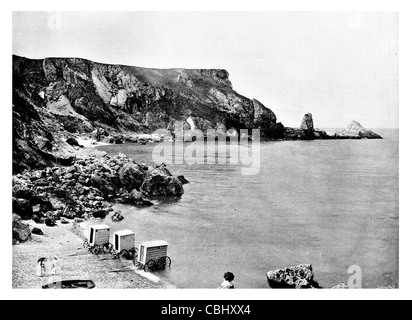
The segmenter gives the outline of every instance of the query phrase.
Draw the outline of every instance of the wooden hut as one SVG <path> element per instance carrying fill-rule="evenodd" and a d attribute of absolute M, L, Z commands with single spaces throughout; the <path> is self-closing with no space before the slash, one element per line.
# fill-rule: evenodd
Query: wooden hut
<path fill-rule="evenodd" d="M 123 250 L 128 250 L 128 251 L 134 248 L 135 246 L 135 234 L 133 231 L 129 230 L 122 230 L 114 233 L 114 247 L 115 251 L 120 252 Z"/>
<path fill-rule="evenodd" d="M 109 243 L 110 235 L 110 227 L 106 225 L 102 224 L 103 225 L 93 225 L 89 227 L 89 237 L 88 241 L 90 245 L 90 246 L 99 245 L 97 246 L 102 246 L 108 243 Z"/>

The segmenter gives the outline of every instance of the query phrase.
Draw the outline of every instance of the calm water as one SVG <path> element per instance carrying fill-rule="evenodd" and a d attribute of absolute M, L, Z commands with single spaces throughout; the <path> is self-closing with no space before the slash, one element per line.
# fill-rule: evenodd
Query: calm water
<path fill-rule="evenodd" d="M 242 165 L 168 165 L 173 174 L 183 174 L 191 183 L 185 186 L 185 194 L 179 202 L 163 203 L 143 209 L 130 206 L 116 205 L 125 217 L 121 223 L 113 224 L 109 218 L 105 220 L 114 231 L 127 228 L 136 232 L 136 242 L 158 239 L 166 240 L 169 244 L 169 255 L 173 261 L 171 269 L 156 274 L 180 288 L 215 288 L 221 283 L 223 272 L 230 271 L 236 275 L 235 282 L 237 288 L 267 288 L 266 271 L 302 263 L 313 263 L 315 278 L 321 286 L 328 287 L 348 280 L 347 270 L 352 264 L 362 267 L 362 285 L 367 288 L 391 285 L 398 285 L 398 257 L 399 251 L 398 222 L 398 170 L 399 155 L 397 130 L 376 130 L 386 138 L 382 140 L 364 140 L 269 142 L 261 144 L 260 173 L 252 176 L 241 175 Z M 112 155 L 123 153 L 147 164 L 152 164 L 151 153 L 153 145 L 141 146 L 132 144 L 100 147 Z"/>

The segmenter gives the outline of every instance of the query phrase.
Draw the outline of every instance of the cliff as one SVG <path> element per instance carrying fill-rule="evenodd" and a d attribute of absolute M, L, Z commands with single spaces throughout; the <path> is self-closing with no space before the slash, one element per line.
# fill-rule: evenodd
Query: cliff
<path fill-rule="evenodd" d="M 197 129 L 203 130 L 220 128 L 224 125 L 228 129 L 261 129 L 261 139 L 270 140 L 279 138 L 279 130 L 276 130 L 276 115 L 255 99 L 249 99 L 234 91 L 227 70 L 183 69 L 154 69 L 97 63 L 88 60 L 75 58 L 50 58 L 35 60 L 13 56 L 13 162 L 13 171 L 18 172 L 25 168 L 46 166 L 53 162 L 70 162 L 70 147 L 65 142 L 68 133 L 89 134 L 99 128 L 110 134 L 130 132 L 151 133 L 159 128 L 173 130 L 175 121 L 185 121 L 190 117 Z"/>

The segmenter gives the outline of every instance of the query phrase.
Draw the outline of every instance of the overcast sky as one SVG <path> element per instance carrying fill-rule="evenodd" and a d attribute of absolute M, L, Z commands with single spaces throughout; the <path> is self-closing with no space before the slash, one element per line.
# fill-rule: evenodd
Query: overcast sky
<path fill-rule="evenodd" d="M 13 54 L 33 58 L 56 57 L 80 57 L 100 62 L 159 68 L 222 68 L 228 70 L 234 89 L 248 98 L 255 98 L 274 111 L 279 121 L 288 126 L 299 126 L 304 113 L 312 112 L 316 128 L 344 128 L 353 120 L 357 120 L 365 127 L 373 128 L 398 127 L 398 17 L 397 13 L 293 12 L 78 12 L 53 13 L 41 12 L 14 12 L 13 17 Z"/>

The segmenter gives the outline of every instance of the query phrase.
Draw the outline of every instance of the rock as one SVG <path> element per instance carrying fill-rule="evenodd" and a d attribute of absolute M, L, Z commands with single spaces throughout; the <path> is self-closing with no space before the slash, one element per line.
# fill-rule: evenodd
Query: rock
<path fill-rule="evenodd" d="M 50 216 L 48 216 L 47 218 L 46 216 L 45 222 L 46 226 L 51 227 L 56 226 L 56 221 L 54 217 Z"/>
<path fill-rule="evenodd" d="M 297 266 L 281 269 L 277 269 L 273 271 L 269 271 L 267 274 L 267 279 L 270 287 L 275 288 L 293 288 L 297 289 L 312 288 L 320 288 L 318 283 L 313 280 L 314 276 L 311 264 L 302 264 Z"/>
<path fill-rule="evenodd" d="M 140 189 L 140 191 L 147 194 L 151 196 L 181 196 L 184 192 L 184 190 L 181 181 L 176 177 L 172 176 L 168 170 L 167 170 L 165 165 L 161 165 L 156 167 L 150 172 L 148 176 L 144 181 Z"/>
<path fill-rule="evenodd" d="M 306 113 L 308 114 L 305 114 L 301 122 L 300 129 L 301 130 L 305 130 L 312 132 L 314 131 L 314 127 L 312 115 L 311 113 Z"/>
<path fill-rule="evenodd" d="M 331 289 L 349 289 L 348 285 L 345 284 L 345 283 L 342 283 L 338 284 L 332 287 Z"/>
<path fill-rule="evenodd" d="M 42 217 L 36 216 L 38 215 L 33 215 L 32 218 L 33 221 L 38 224 L 43 224 L 44 222 L 44 218 Z"/>
<path fill-rule="evenodd" d="M 183 184 L 181 185 L 188 184 L 189 182 L 189 181 L 185 179 L 186 178 L 182 175 L 178 176 L 177 175 L 177 179 Z"/>
<path fill-rule="evenodd" d="M 33 197 L 36 194 L 30 188 L 25 185 L 21 184 L 13 184 L 12 192 L 12 196 L 16 198 L 18 198 L 25 199 L 30 201 Z"/>
<path fill-rule="evenodd" d="M 65 218 L 61 218 L 61 223 L 64 224 L 69 224 L 69 221 Z"/>
<path fill-rule="evenodd" d="M 154 204 L 153 202 L 148 199 L 140 192 L 135 189 L 133 189 L 128 196 L 130 202 L 134 204 L 139 205 L 149 206 Z"/>
<path fill-rule="evenodd" d="M 44 235 L 41 229 L 40 229 L 36 227 L 34 227 L 31 231 L 32 234 L 40 235 Z"/>
<path fill-rule="evenodd" d="M 115 222 L 119 222 L 123 220 L 124 218 L 121 214 L 121 212 L 120 211 L 116 211 L 111 217 L 112 221 Z"/>
<path fill-rule="evenodd" d="M 40 214 L 41 210 L 41 208 L 40 204 L 36 204 L 38 205 L 32 206 L 32 211 L 34 215 L 36 215 Z"/>
<path fill-rule="evenodd" d="M 306 113 L 308 114 L 305 114 L 301 122 L 301 124 L 299 128 L 295 128 L 285 127 L 283 133 L 283 138 L 287 140 L 313 140 L 317 138 L 320 138 L 320 136 L 315 134 L 315 132 L 313 122 L 313 118 L 311 113 Z"/>
<path fill-rule="evenodd" d="M 135 163 L 130 162 L 125 164 L 124 164 L 120 170 L 119 171 L 119 177 L 120 181 L 124 187 L 125 186 L 128 190 L 136 189 L 139 189 L 147 176 L 147 172 L 143 169 L 145 168 L 141 166 L 140 165 Z"/>
<path fill-rule="evenodd" d="M 107 215 L 107 211 L 101 210 L 94 210 L 92 213 L 93 217 L 98 218 L 104 219 L 106 216 Z"/>
<path fill-rule="evenodd" d="M 29 201 L 25 199 L 17 198 L 12 197 L 12 207 L 13 213 L 14 213 L 18 215 L 24 220 L 28 220 L 32 217 L 33 213 L 33 209 Z"/>
<path fill-rule="evenodd" d="M 360 139 L 364 138 L 369 139 L 382 139 L 382 137 L 378 134 L 370 130 L 363 128 L 361 124 L 360 123 L 356 121 L 352 121 L 352 123 L 344 130 L 337 133 L 336 134 L 336 138 Z"/>
<path fill-rule="evenodd" d="M 30 239 L 31 239 L 31 234 L 30 227 L 26 224 L 21 221 L 21 217 L 18 215 L 13 213 L 12 218 L 12 227 L 13 241 L 25 242 L 26 241 Z"/>
<path fill-rule="evenodd" d="M 90 182 L 93 187 L 97 189 L 102 195 L 107 196 L 107 195 L 115 190 L 115 187 L 108 181 L 101 176 L 97 174 L 92 174 L 90 178 Z M 97 195 L 96 191 L 94 195 L 89 194 L 88 196 L 90 200 L 95 200 L 95 195 Z"/>
<path fill-rule="evenodd" d="M 71 137 L 70 137 L 66 140 L 66 144 L 67 143 L 72 146 L 80 146 L 80 145 L 77 140 Z"/>
<path fill-rule="evenodd" d="M 77 170 L 76 166 L 70 166 L 66 171 L 66 172 L 71 174 L 76 172 Z"/>
<path fill-rule="evenodd" d="M 67 205 L 63 211 L 62 216 L 70 219 L 74 219 L 76 216 L 77 215 L 75 209 L 74 210 L 73 206 Z"/>
<path fill-rule="evenodd" d="M 107 131 L 102 128 L 97 128 L 92 132 L 91 137 L 97 141 L 102 141 L 103 138 L 108 135 Z"/>
<path fill-rule="evenodd" d="M 68 180 L 72 179 L 73 175 L 72 173 L 67 173 L 64 177 L 64 179 Z"/>

